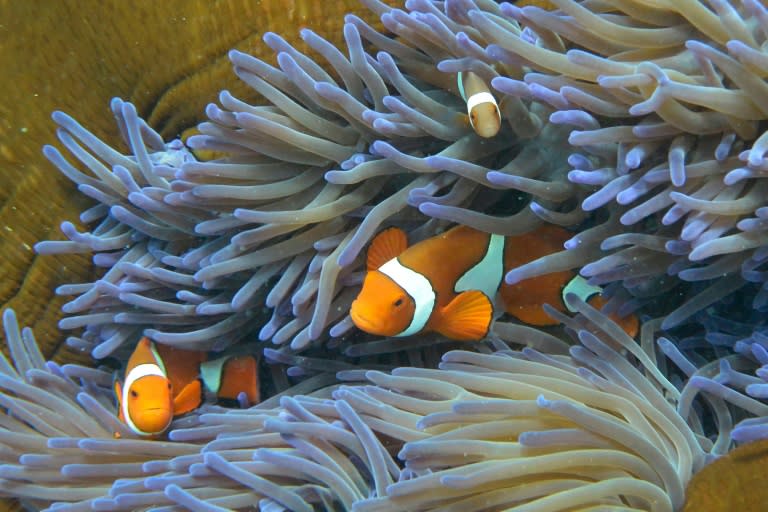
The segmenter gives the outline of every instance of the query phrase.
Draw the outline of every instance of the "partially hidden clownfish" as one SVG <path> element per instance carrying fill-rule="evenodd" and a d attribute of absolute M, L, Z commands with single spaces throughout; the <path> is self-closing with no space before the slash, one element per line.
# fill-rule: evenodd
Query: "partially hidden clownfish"
<path fill-rule="evenodd" d="M 584 279 L 570 271 L 560 271 L 524 280 L 513 285 L 503 283 L 504 274 L 510 269 L 559 250 L 571 235 L 563 229 L 552 225 L 545 225 L 532 232 L 517 236 L 504 236 L 485 233 L 466 226 L 457 226 L 437 236 L 424 240 L 409 247 L 405 233 L 397 228 L 385 229 L 374 238 L 367 253 L 367 271 L 361 291 L 351 305 L 350 316 L 357 328 L 372 334 L 399 337 L 434 331 L 454 340 L 480 340 L 488 334 L 493 318 L 493 301 L 498 291 L 506 311 L 524 323 L 539 326 L 558 324 L 542 309 L 545 302 L 562 311 L 567 309 L 564 299 L 565 293 L 574 292 L 598 309 L 604 304 L 599 287 L 589 286 Z M 617 321 L 633 338 L 638 330 L 638 318 L 631 316 Z"/>
<path fill-rule="evenodd" d="M 118 408 L 118 417 L 131 431 L 140 436 L 156 437 L 164 433 L 174 418 L 194 410 L 202 404 L 204 389 L 216 394 L 217 398 L 235 400 L 243 392 L 250 404 L 259 402 L 258 361 L 254 355 L 227 356 L 209 360 L 206 352 L 184 350 L 152 342 L 144 336 L 138 343 L 127 363 L 123 383 L 115 378 L 114 387 Z"/>
<path fill-rule="evenodd" d="M 483 79 L 473 72 L 466 71 L 458 73 L 457 79 L 459 91 L 463 100 L 466 102 L 469 119 L 472 128 L 480 137 L 489 138 L 495 136 L 501 128 L 501 116 L 499 107 L 493 95 Z"/>

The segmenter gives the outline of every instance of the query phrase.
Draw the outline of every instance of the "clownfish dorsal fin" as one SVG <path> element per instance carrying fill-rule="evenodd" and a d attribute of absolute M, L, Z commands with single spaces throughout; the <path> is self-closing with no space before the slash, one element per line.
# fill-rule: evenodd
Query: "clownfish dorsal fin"
<path fill-rule="evenodd" d="M 159 354 L 156 346 L 148 337 L 142 337 L 137 344 L 126 365 L 125 370 L 126 376 L 135 367 L 142 364 L 156 364 L 165 374 L 165 366 L 163 360 Z"/>
<path fill-rule="evenodd" d="M 479 340 L 486 336 L 489 330 L 493 315 L 493 307 L 489 298 L 483 293 L 477 290 L 469 290 L 459 294 L 440 311 L 439 319 L 433 330 L 447 337 L 462 341 L 472 341 Z"/>
<path fill-rule="evenodd" d="M 200 381 L 201 380 L 195 379 L 185 386 L 173 399 L 173 413 L 174 417 L 187 413 L 199 407 L 202 401 L 202 389 Z"/>
<path fill-rule="evenodd" d="M 369 248 L 367 255 L 367 270 L 377 270 L 385 263 L 398 256 L 408 248 L 407 236 L 404 231 L 395 227 L 391 227 L 379 233 L 373 240 Z"/>

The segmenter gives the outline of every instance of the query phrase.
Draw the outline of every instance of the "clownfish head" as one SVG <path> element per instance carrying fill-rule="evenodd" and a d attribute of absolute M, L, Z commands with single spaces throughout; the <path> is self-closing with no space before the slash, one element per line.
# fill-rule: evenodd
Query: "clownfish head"
<path fill-rule="evenodd" d="M 115 379 L 114 390 L 118 401 L 119 417 L 135 434 L 142 436 L 155 436 L 161 434 L 169 427 L 174 415 L 174 406 L 172 385 L 166 373 L 165 366 L 154 346 L 147 338 L 143 338 L 137 345 L 127 364 L 127 368 L 124 382 Z"/>
<path fill-rule="evenodd" d="M 491 95 L 488 93 L 480 98 L 474 97 L 469 100 L 477 100 L 470 106 L 469 113 L 470 123 L 475 132 L 481 137 L 488 138 L 495 136 L 499 132 L 501 125 L 501 120 L 498 105 Z"/>
<path fill-rule="evenodd" d="M 499 131 L 501 127 L 501 115 L 499 107 L 486 82 L 478 75 L 470 71 L 458 73 L 458 88 L 462 98 L 466 101 L 467 111 L 471 127 L 480 136 L 486 138 L 494 137 Z"/>
<path fill-rule="evenodd" d="M 366 275 L 361 292 L 351 305 L 350 315 L 355 325 L 362 330 L 372 334 L 387 336 L 396 336 L 405 331 L 411 323 L 415 312 L 415 304 L 413 299 L 397 284 L 389 277 L 379 270 L 370 270 Z"/>
<path fill-rule="evenodd" d="M 169 426 L 173 418 L 173 401 L 170 381 L 165 376 L 154 374 L 146 374 L 132 381 L 125 389 L 123 400 L 124 413 L 129 427 L 136 433 L 140 435 L 157 435 L 163 433 Z M 140 370 L 144 365 L 140 365 L 133 370 Z M 130 374 L 125 383 L 129 384 Z"/>

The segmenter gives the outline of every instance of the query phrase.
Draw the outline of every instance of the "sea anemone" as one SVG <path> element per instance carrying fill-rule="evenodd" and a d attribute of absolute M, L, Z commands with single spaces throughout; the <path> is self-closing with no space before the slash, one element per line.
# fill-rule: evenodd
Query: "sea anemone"
<path fill-rule="evenodd" d="M 576 235 L 567 247 L 582 246 L 589 256 L 574 262 L 595 285 L 619 281 L 640 305 L 656 297 L 679 295 L 678 307 L 663 320 L 664 329 L 685 323 L 692 315 L 753 281 L 760 285 L 745 290 L 754 297 L 753 307 L 762 311 L 766 305 L 763 272 L 759 271 L 765 258 L 764 204 L 763 157 L 766 138 L 759 125 L 768 112 L 764 104 L 766 63 L 762 49 L 768 33 L 768 11 L 757 1 L 746 1 L 737 6 L 724 1 L 671 3 L 651 6 L 640 2 L 623 2 L 606 10 L 567 0 L 557 0 L 557 11 L 503 4 L 502 13 L 523 26 L 529 37 L 515 37 L 475 11 L 469 16 L 484 35 L 496 35 L 486 52 L 504 61 L 513 60 L 531 69 L 522 80 L 501 77 L 493 81 L 494 88 L 517 96 L 546 102 L 557 110 L 549 119 L 576 127 L 567 140 L 574 148 L 568 180 L 594 189 L 581 205 L 587 211 L 606 209 L 611 213 L 599 226 Z M 547 270 L 546 261 L 539 266 L 515 269 L 506 279 L 513 282 Z"/>
<path fill-rule="evenodd" d="M 511 270 L 508 283 L 558 270 L 575 269 L 600 285 L 623 297 L 622 315 L 675 291 L 677 309 L 664 319 L 664 328 L 674 327 L 732 292 L 746 287 L 757 309 L 763 309 L 762 146 L 758 122 L 766 117 L 760 104 L 765 69 L 759 48 L 766 35 L 766 9 L 752 0 L 737 8 L 718 1 L 712 11 L 695 2 L 683 10 L 628 2 L 604 12 L 569 0 L 555 1 L 556 10 L 481 2 L 408 2 L 406 12 L 372 0 L 364 2 L 396 38 L 384 35 L 356 16 L 345 19 L 345 53 L 307 29 L 300 35 L 321 59 L 319 64 L 270 32 L 263 39 L 276 53 L 278 68 L 236 50 L 229 54 L 237 76 L 268 101 L 268 106 L 254 106 L 225 92 L 205 110 L 209 118 L 186 143 L 196 151 L 212 150 L 223 158 L 196 162 L 180 142 L 165 145 L 127 103 L 116 100 L 112 106 L 132 155 L 115 153 L 65 114 L 55 114 L 62 142 L 89 171 L 83 175 L 50 146 L 45 150 L 51 161 L 101 204 L 83 215 L 85 224 L 101 220 L 101 226 L 83 234 L 66 222 L 62 228 L 72 244 L 40 244 L 38 252 L 97 251 L 96 262 L 111 271 L 95 283 L 64 287 L 59 292 L 82 295 L 66 306 L 65 328 L 87 326 L 85 335 L 70 342 L 103 358 L 149 324 L 146 334 L 163 343 L 219 349 L 258 329 L 260 338 L 298 351 L 351 329 L 346 312 L 359 280 L 360 252 L 381 226 L 398 223 L 419 239 L 436 233 L 450 220 L 500 234 L 524 233 L 545 221 L 577 230 L 563 251 Z M 497 89 L 503 120 L 501 133 L 487 140 L 473 133 L 456 88 L 456 73 L 471 71 Z M 269 322 L 256 310 L 263 303 L 270 312 Z"/>
<path fill-rule="evenodd" d="M 198 154 L 226 155 L 213 160 L 199 161 L 178 140 L 167 144 L 139 118 L 133 105 L 116 99 L 111 106 L 129 148 L 128 156 L 111 149 L 66 114 L 54 113 L 60 140 L 86 172 L 70 164 L 55 147 L 44 148 L 49 159 L 99 204 L 81 216 L 82 223 L 99 225 L 83 233 L 67 222 L 61 227 L 69 242 L 43 242 L 36 247 L 40 253 L 95 252 L 94 262 L 109 269 L 97 282 L 62 286 L 58 293 L 79 295 L 66 305 L 62 328 L 86 327 L 83 336 L 69 338 L 69 344 L 103 358 L 142 331 L 154 340 L 186 348 L 222 349 L 257 329 L 261 339 L 299 351 L 331 335 L 338 338 L 352 327 L 346 312 L 358 289 L 361 250 L 381 226 L 394 223 L 407 227 L 414 239 L 430 236 L 452 221 L 503 234 L 525 233 L 545 221 L 571 225 L 586 217 L 577 206 L 583 194 L 566 179 L 566 153 L 549 151 L 548 142 L 566 139 L 568 129 L 544 121 L 550 112 L 542 105 L 509 98 L 501 104 L 505 122 L 498 136 L 487 139 L 474 134 L 455 86 L 458 71 L 471 71 L 488 83 L 507 68 L 478 58 L 479 47 L 466 34 L 479 37 L 463 16 L 442 12 L 429 2 L 417 2 L 419 8 L 408 14 L 373 1 L 366 3 L 399 38 L 385 37 L 357 16 L 348 16 L 345 26 L 346 55 L 309 30 L 301 32 L 305 41 L 325 61 L 323 67 L 270 32 L 263 39 L 277 54 L 278 68 L 238 51 L 229 53 L 237 75 L 270 103 L 255 107 L 225 92 L 205 110 L 211 120 L 198 126 L 200 133 L 186 142 Z M 265 305 L 272 317 L 266 321 L 261 306 Z"/>
<path fill-rule="evenodd" d="M 697 351 L 706 346 L 706 342 L 694 344 L 689 340 L 676 344 L 663 337 L 658 340 L 660 348 L 686 377 L 686 383 L 682 390 L 678 412 L 685 417 L 692 413 L 693 402 L 699 393 L 706 392 L 713 411 L 713 417 L 723 440 L 731 439 L 743 443 L 768 438 L 768 406 L 764 401 L 768 396 L 768 352 L 762 341 L 748 342 L 738 341 L 735 348 L 737 353 L 709 361 L 701 358 Z M 739 415 L 734 417 L 725 409 L 727 402 L 750 414 L 746 419 Z M 731 445 L 725 441 L 715 452 L 720 455 L 724 454 Z"/>
<path fill-rule="evenodd" d="M 551 356 L 530 348 L 515 351 L 500 344 L 492 354 L 450 350 L 436 369 L 407 367 L 388 372 L 358 369 L 339 372 L 340 385 L 303 384 L 244 411 L 208 406 L 174 422 L 168 442 L 112 438 L 112 431 L 126 432 L 115 419 L 109 397 L 109 372 L 43 361 L 30 330 L 20 331 L 10 310 L 4 314 L 5 339 L 13 355 L 13 364 L 2 358 L 0 435 L 5 446 L 0 474 L 0 490 L 37 508 L 54 507 L 58 510 L 130 510 L 151 505 L 163 510 L 177 504 L 193 510 L 240 509 L 257 503 L 263 511 L 277 507 L 293 510 L 461 510 L 506 507 L 542 510 L 603 505 L 660 511 L 680 509 L 687 482 L 703 465 L 714 446 L 711 429 L 698 416 L 688 421 L 675 410 L 682 397 L 649 355 L 608 318 L 571 295 L 568 303 L 582 314 L 565 320 L 576 341 L 568 356 Z"/>
<path fill-rule="evenodd" d="M 276 66 L 236 50 L 229 53 L 236 75 L 268 103 L 262 106 L 224 91 L 191 138 L 167 143 L 140 118 L 134 106 L 116 98 L 111 107 L 129 150 L 116 152 L 66 114 L 54 113 L 60 141 L 78 165 L 49 145 L 44 154 L 98 204 L 81 215 L 84 231 L 64 222 L 65 241 L 38 244 L 39 253 L 87 252 L 105 272 L 95 282 L 60 286 L 58 293 L 77 296 L 64 307 L 63 329 L 84 328 L 69 344 L 98 358 L 121 354 L 141 335 L 182 348 L 216 350 L 256 337 L 279 347 L 258 346 L 274 364 L 275 396 L 252 409 L 227 411 L 209 405 L 176 423 L 166 443 L 110 438 L 120 427 L 110 414 L 106 372 L 44 364 L 30 337 L 8 329 L 17 370 L 5 363 L 7 459 L 0 474 L 8 494 L 112 510 L 156 504 L 204 510 L 260 504 L 261 508 L 472 509 L 480 499 L 501 506 L 601 505 L 658 510 L 681 508 L 686 482 L 710 459 L 727 453 L 734 441 L 765 438 L 765 349 L 759 315 L 768 305 L 764 195 L 766 94 L 768 10 L 756 1 L 654 3 L 627 0 L 610 4 L 556 0 L 552 10 L 479 0 L 407 1 L 404 10 L 364 0 L 388 31 L 384 34 L 356 15 L 345 18 L 343 51 L 308 29 L 300 33 L 313 55 L 302 53 L 272 32 L 262 39 L 276 54 Z M 577 270 L 611 298 L 603 313 L 648 313 L 638 345 L 605 316 L 571 297 L 575 319 L 550 310 L 577 342 L 571 349 L 561 333 L 499 322 L 485 342 L 439 356 L 434 337 L 356 342 L 347 313 L 362 278 L 364 246 L 381 227 L 399 225 L 416 241 L 442 231 L 450 222 L 504 235 L 527 233 L 543 223 L 562 225 L 575 233 L 562 250 L 510 270 L 508 283 L 560 270 Z M 492 88 L 503 120 L 498 134 L 488 138 L 473 131 L 456 80 L 468 72 Z M 655 360 L 654 332 L 681 326 L 690 330 L 658 342 L 667 359 Z M 72 425 L 50 425 L 55 406 L 71 412 Z M 299 390 L 290 388 L 287 376 L 306 377 Z M 519 471 L 540 466 L 534 478 Z M 327 387 L 334 374 L 345 384 Z M 513 351 L 506 342 L 529 346 Z M 411 367 L 386 370 L 405 361 Z"/>

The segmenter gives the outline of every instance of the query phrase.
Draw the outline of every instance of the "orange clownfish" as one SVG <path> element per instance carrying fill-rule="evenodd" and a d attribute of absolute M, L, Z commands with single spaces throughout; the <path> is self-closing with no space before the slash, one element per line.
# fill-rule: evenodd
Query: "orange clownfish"
<path fill-rule="evenodd" d="M 400 337 L 413 335 L 420 332 L 435 331 L 454 340 L 479 340 L 487 335 L 493 318 L 493 300 L 498 290 L 508 313 L 525 323 L 540 326 L 558 324 L 541 308 L 545 302 L 565 312 L 564 294 L 575 292 L 598 309 L 603 304 L 599 288 L 587 285 L 585 280 L 569 271 L 560 271 L 528 279 L 512 285 L 503 283 L 503 275 L 510 269 L 559 250 L 571 235 L 562 228 L 546 225 L 530 233 L 507 237 L 482 232 L 466 226 L 457 226 L 441 234 L 408 247 L 405 233 L 397 228 L 390 228 L 378 234 L 372 242 L 367 255 L 367 271 L 361 291 L 351 306 L 350 316 L 357 327 L 371 334 Z M 620 325 L 633 337 L 638 328 L 636 317 L 620 320 Z"/>
<path fill-rule="evenodd" d="M 136 434 L 142 436 L 159 436 L 167 430 L 173 418 L 194 410 L 202 404 L 204 387 L 222 399 L 236 399 L 241 392 L 246 393 L 249 403 L 257 403 L 259 399 L 259 390 L 257 358 L 251 355 L 222 357 L 208 361 L 206 352 L 177 349 L 163 344 L 155 344 L 144 336 L 138 343 L 127 364 L 123 383 L 116 379 L 114 385 L 118 409 L 118 418 Z"/>
<path fill-rule="evenodd" d="M 493 95 L 485 82 L 475 73 L 467 71 L 458 73 L 457 80 L 460 94 L 467 106 L 467 111 L 472 128 L 480 137 L 489 138 L 495 136 L 501 128 L 501 117 L 499 107 Z"/>

